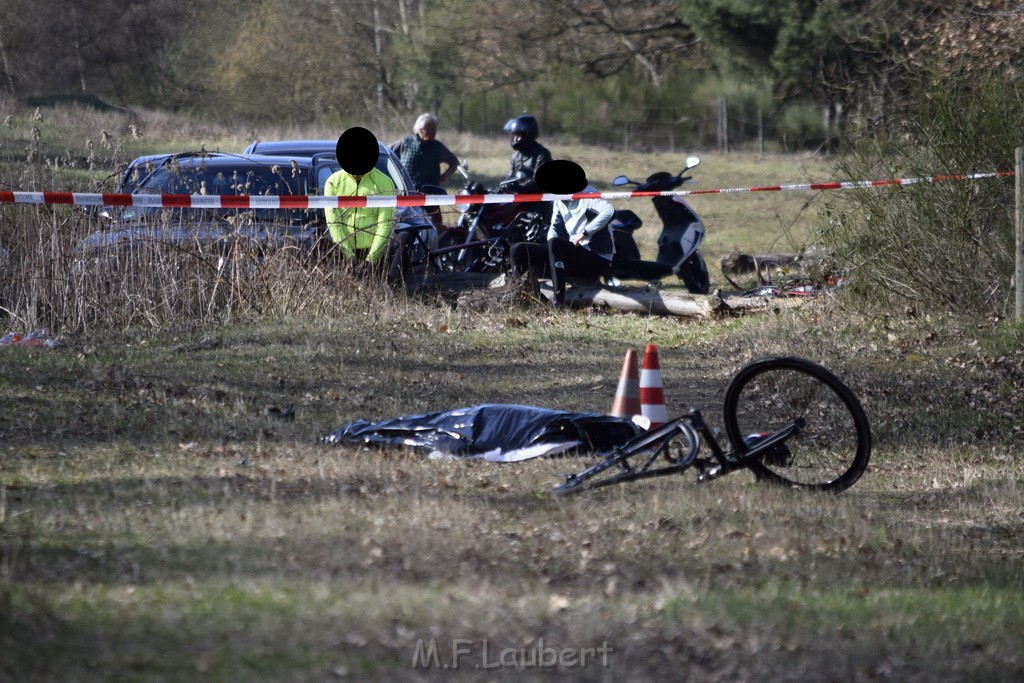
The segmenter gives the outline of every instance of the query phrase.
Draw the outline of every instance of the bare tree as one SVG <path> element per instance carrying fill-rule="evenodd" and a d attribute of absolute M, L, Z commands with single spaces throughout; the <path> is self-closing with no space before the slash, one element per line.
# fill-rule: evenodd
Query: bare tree
<path fill-rule="evenodd" d="M 624 2 L 620 0 L 556 0 L 556 4 L 565 14 L 569 28 L 564 38 L 575 45 L 581 68 L 597 76 L 605 76 L 625 70 L 631 60 L 653 85 L 660 85 L 669 62 L 683 55 L 692 56 L 697 54 L 698 41 L 689 27 L 678 18 L 674 0 L 656 0 L 645 3 Z"/>
<path fill-rule="evenodd" d="M 43 4 L 14 0 L 0 0 L 0 16 L 3 16 L 4 56 L 3 68 L 10 88 L 21 96 L 85 92 L 106 96 L 121 101 L 137 97 L 147 89 L 150 69 L 165 57 L 164 50 L 188 21 L 190 14 L 186 6 L 152 0 L 125 3 L 114 0 L 98 0 L 85 7 L 74 0 L 53 0 Z"/>

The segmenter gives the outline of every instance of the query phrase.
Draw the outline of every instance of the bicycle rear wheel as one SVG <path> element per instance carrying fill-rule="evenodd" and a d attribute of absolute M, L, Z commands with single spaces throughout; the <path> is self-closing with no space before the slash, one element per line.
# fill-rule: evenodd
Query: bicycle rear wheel
<path fill-rule="evenodd" d="M 810 361 L 792 357 L 772 357 L 753 362 L 740 370 L 727 388 L 724 406 L 724 419 L 727 435 L 736 455 L 740 457 L 763 435 L 770 435 L 800 419 L 806 424 L 782 444 L 749 464 L 749 468 L 761 479 L 783 485 L 837 492 L 843 491 L 855 483 L 867 468 L 871 449 L 871 436 L 867 416 L 853 392 L 828 370 Z"/>

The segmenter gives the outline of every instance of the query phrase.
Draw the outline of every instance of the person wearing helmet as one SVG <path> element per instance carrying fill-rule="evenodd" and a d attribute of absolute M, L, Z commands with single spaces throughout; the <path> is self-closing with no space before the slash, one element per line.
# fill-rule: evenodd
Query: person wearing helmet
<path fill-rule="evenodd" d="M 508 177 L 499 184 L 498 191 L 504 193 L 537 193 L 541 191 L 534 178 L 537 171 L 541 165 L 552 160 L 552 156 L 549 150 L 537 141 L 539 134 L 539 126 L 536 118 L 528 113 L 508 120 L 503 129 L 511 134 L 510 144 L 514 151 L 510 159 L 510 171 Z"/>
<path fill-rule="evenodd" d="M 609 225 L 615 211 L 610 203 L 601 198 L 555 199 L 546 244 L 520 242 L 513 245 L 510 254 L 513 272 L 534 277 L 550 277 L 554 291 L 552 304 L 556 307 L 563 307 L 567 277 L 574 277 L 595 280 L 610 274 L 615 254 L 614 240 Z M 553 160 L 537 168 L 536 181 L 543 192 L 558 195 L 598 192 L 589 183 L 581 166 L 569 160 Z"/>

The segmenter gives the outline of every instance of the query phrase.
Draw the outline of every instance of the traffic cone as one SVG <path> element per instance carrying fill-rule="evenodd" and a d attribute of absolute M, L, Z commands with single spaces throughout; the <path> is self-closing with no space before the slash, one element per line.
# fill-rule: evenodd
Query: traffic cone
<path fill-rule="evenodd" d="M 640 374 L 639 390 L 642 416 L 650 420 L 650 430 L 668 422 L 667 413 L 657 349 L 656 345 L 648 344 L 645 349 L 643 363 Z"/>
<path fill-rule="evenodd" d="M 628 349 L 625 356 L 617 389 L 610 412 L 612 416 L 631 418 L 635 415 L 640 415 L 641 411 L 638 364 L 636 350 Z"/>

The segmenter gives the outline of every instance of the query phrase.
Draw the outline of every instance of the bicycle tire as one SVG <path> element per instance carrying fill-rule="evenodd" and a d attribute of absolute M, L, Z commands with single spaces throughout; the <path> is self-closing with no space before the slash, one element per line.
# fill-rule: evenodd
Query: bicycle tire
<path fill-rule="evenodd" d="M 758 435 L 774 433 L 801 417 L 806 424 L 776 450 L 751 461 L 748 466 L 760 480 L 792 487 L 835 492 L 845 491 L 859 479 L 868 466 L 872 443 L 869 421 L 863 408 L 852 391 L 830 371 L 808 360 L 792 357 L 772 357 L 756 361 L 739 370 L 727 389 L 723 408 L 726 433 L 736 456 L 741 458 Z"/>

